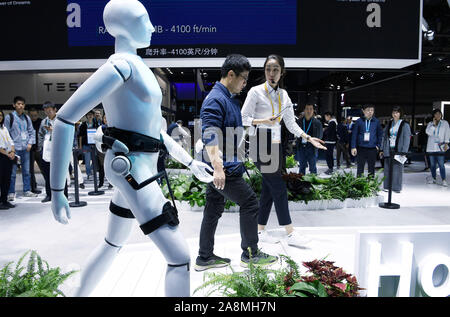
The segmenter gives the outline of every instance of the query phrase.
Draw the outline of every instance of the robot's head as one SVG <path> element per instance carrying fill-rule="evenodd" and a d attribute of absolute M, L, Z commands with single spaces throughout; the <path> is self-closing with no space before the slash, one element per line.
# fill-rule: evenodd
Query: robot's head
<path fill-rule="evenodd" d="M 133 47 L 140 48 L 144 48 L 150 46 L 151 35 L 155 29 L 151 23 L 147 12 L 144 6 L 137 0 L 110 0 L 105 7 L 103 14 L 104 23 L 106 28 L 111 35 L 116 38 L 120 37 L 128 40 Z"/>

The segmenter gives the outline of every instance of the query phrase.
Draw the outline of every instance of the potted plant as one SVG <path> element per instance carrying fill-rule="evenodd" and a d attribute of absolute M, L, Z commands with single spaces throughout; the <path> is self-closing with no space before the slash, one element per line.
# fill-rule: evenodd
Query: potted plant
<path fill-rule="evenodd" d="M 36 251 L 28 251 L 20 258 L 13 271 L 12 268 L 13 262 L 7 263 L 0 271 L 0 297 L 49 297 L 66 296 L 58 288 L 61 284 L 77 271 L 72 271 L 62 274 L 60 268 L 50 268 L 47 262 L 42 260 Z M 30 252 L 31 252 L 26 268 L 21 265 L 24 259 Z"/>

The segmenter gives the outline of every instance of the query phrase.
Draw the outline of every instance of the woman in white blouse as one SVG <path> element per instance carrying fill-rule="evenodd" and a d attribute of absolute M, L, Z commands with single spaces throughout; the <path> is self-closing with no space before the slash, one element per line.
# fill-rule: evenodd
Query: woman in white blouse
<path fill-rule="evenodd" d="M 259 240 L 264 242 L 275 243 L 280 241 L 269 235 L 265 229 L 273 203 L 274 203 L 279 225 L 284 226 L 288 236 L 287 241 L 289 245 L 300 246 L 304 245 L 310 240 L 295 231 L 289 214 L 287 190 L 286 185 L 282 177 L 281 171 L 285 161 L 281 144 L 281 121 L 283 121 L 287 129 L 298 138 L 302 138 L 316 147 L 321 149 L 325 149 L 321 140 L 307 135 L 296 123 L 292 103 L 286 90 L 282 89 L 282 80 L 285 75 L 285 67 L 283 57 L 276 55 L 269 55 L 264 64 L 265 77 L 266 81 L 262 84 L 251 88 L 244 103 L 241 113 L 244 126 L 250 127 L 249 131 L 251 147 L 250 153 L 255 147 L 256 140 L 257 146 L 255 162 L 263 177 L 258 218 L 258 224 Z"/>
<path fill-rule="evenodd" d="M 14 144 L 11 138 L 7 129 L 4 125 L 4 113 L 0 110 L 0 209 L 2 210 L 12 208 L 16 206 L 7 201 L 8 190 L 10 185 L 11 175 L 12 170 L 13 162 L 15 158 L 15 153 Z"/>
<path fill-rule="evenodd" d="M 445 161 L 445 152 L 449 149 L 450 133 L 450 128 L 448 122 L 442 118 L 442 113 L 439 109 L 435 109 L 432 111 L 433 121 L 429 122 L 426 129 L 426 134 L 428 135 L 428 139 L 426 151 L 430 161 L 430 170 L 432 175 L 432 179 L 428 182 L 435 184 L 437 183 L 436 178 L 436 168 L 438 164 L 442 181 L 442 185 L 446 187 L 449 185 L 446 180 Z"/>

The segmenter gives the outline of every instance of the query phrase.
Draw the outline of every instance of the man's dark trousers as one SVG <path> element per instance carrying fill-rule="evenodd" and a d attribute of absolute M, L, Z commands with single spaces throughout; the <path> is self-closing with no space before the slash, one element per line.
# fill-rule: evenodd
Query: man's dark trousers
<path fill-rule="evenodd" d="M 200 243 L 199 256 L 205 259 L 213 255 L 214 245 L 214 237 L 218 221 L 224 211 L 225 202 L 225 198 L 231 200 L 240 206 L 240 223 L 241 245 L 244 254 L 248 257 L 248 252 L 247 248 L 250 247 L 252 254 L 256 254 L 257 250 L 258 237 L 257 228 L 257 217 L 259 205 L 257 197 L 252 189 L 241 176 L 227 176 L 225 180 L 225 186 L 223 190 L 219 190 L 211 183 L 207 184 L 206 195 L 206 203 L 200 233 Z"/>
<path fill-rule="evenodd" d="M 41 160 L 41 154 L 35 149 L 35 145 L 34 144 L 30 152 L 30 175 L 31 187 L 31 191 L 34 192 L 37 190 L 37 185 L 34 168 L 35 162 L 36 162 L 42 173 Z"/>
<path fill-rule="evenodd" d="M 312 173 L 317 174 L 316 159 L 316 151 L 314 147 L 310 144 L 305 145 L 307 146 L 301 145 L 299 146 L 297 152 L 297 158 L 299 162 L 299 173 L 305 175 L 306 175 L 306 167 L 309 166 L 309 172 Z"/>
<path fill-rule="evenodd" d="M 333 155 L 335 144 L 330 144 L 329 143 L 325 144 L 325 145 L 327 149 L 326 152 L 326 159 L 327 165 L 330 170 L 332 170 L 334 166 L 334 157 Z"/>
<path fill-rule="evenodd" d="M 357 175 L 358 177 L 364 174 L 364 169 L 366 161 L 368 165 L 368 175 L 370 176 L 374 176 L 375 172 L 375 164 L 377 157 L 377 150 L 376 148 L 372 148 L 358 147 L 357 150 Z"/>

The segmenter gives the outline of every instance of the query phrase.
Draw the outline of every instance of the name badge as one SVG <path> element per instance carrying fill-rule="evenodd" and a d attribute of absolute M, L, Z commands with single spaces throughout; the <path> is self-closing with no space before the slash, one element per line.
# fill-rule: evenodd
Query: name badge
<path fill-rule="evenodd" d="M 396 139 L 396 137 L 395 136 L 391 136 L 390 139 L 390 147 L 393 148 L 395 147 Z"/>
<path fill-rule="evenodd" d="M 271 133 L 272 143 L 281 143 L 281 126 L 279 125 L 277 125 L 271 128 Z"/>
<path fill-rule="evenodd" d="M 26 141 L 28 137 L 28 136 L 27 132 L 21 132 L 21 139 L 24 141 Z"/>
<path fill-rule="evenodd" d="M 95 140 L 94 138 L 96 131 L 96 129 L 87 129 L 87 143 L 90 144 L 95 144 Z"/>
<path fill-rule="evenodd" d="M 364 132 L 364 140 L 365 142 L 369 142 L 370 140 L 370 132 L 366 132 L 365 134 Z"/>
<path fill-rule="evenodd" d="M 303 138 L 302 139 L 302 144 L 307 144 L 307 140 Z"/>

